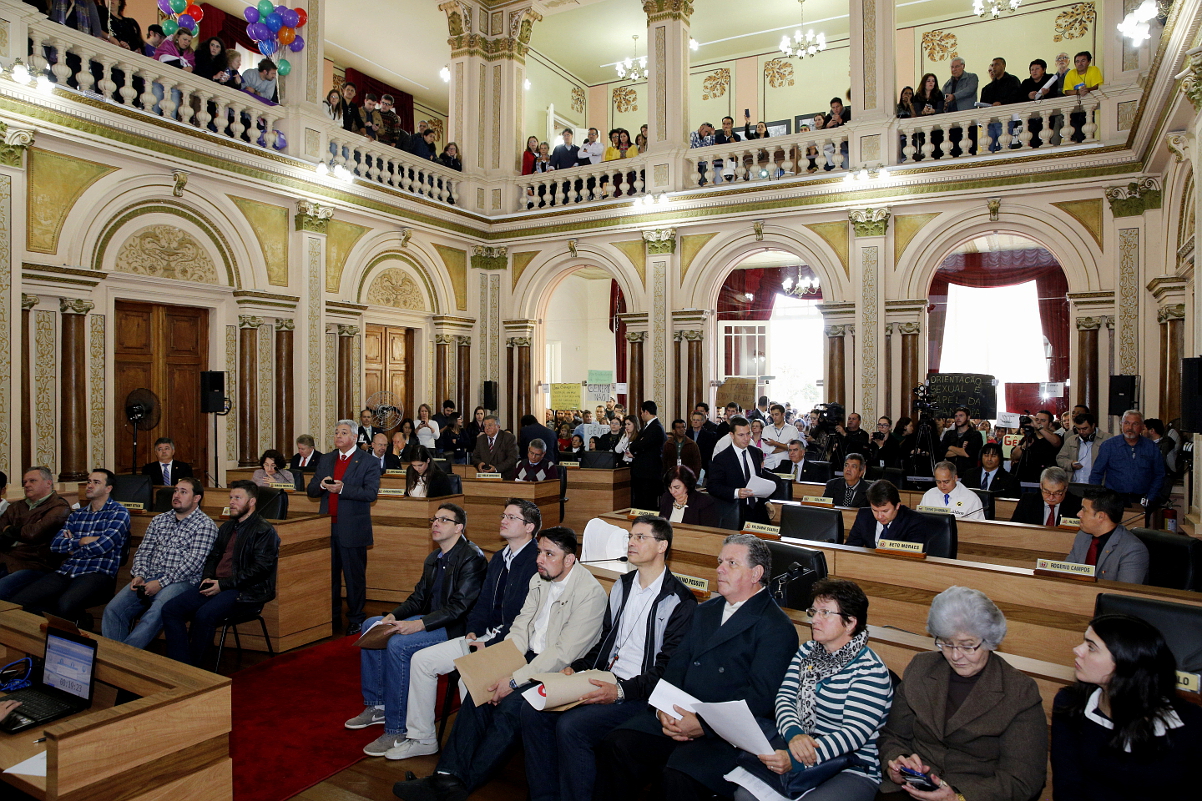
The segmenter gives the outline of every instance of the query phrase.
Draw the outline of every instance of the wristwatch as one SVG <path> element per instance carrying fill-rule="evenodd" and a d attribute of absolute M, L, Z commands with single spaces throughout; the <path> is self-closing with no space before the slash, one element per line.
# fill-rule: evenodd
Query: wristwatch
<path fill-rule="evenodd" d="M 512 690 L 516 690 L 518 689 L 518 685 L 515 679 L 511 678 L 509 682 L 509 685 Z"/>
<path fill-rule="evenodd" d="M 623 703 L 625 699 L 625 693 L 620 681 L 616 683 L 617 691 L 617 703 Z"/>

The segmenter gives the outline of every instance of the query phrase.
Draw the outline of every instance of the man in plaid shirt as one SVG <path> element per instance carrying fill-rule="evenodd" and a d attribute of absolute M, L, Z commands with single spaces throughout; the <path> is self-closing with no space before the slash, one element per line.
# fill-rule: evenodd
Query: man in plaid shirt
<path fill-rule="evenodd" d="M 88 504 L 72 512 L 63 527 L 49 545 L 52 552 L 70 554 L 56 571 L 48 574 L 20 591 L 12 600 L 34 614 L 46 611 L 68 620 L 77 621 L 89 607 L 103 603 L 111 596 L 121 557 L 130 532 L 130 516 L 128 511 L 110 497 L 115 479 L 114 473 L 105 469 L 97 469 L 90 472 L 85 492 Z"/>
<path fill-rule="evenodd" d="M 172 511 L 155 516 L 134 556 L 130 585 L 118 591 L 105 609 L 102 627 L 102 636 L 144 649 L 162 630 L 161 613 L 164 603 L 199 583 L 205 560 L 217 536 L 217 527 L 211 518 L 199 509 L 204 490 L 201 482 L 193 478 L 180 478 L 172 496 Z M 131 623 L 140 615 L 138 622 L 131 632 Z"/>

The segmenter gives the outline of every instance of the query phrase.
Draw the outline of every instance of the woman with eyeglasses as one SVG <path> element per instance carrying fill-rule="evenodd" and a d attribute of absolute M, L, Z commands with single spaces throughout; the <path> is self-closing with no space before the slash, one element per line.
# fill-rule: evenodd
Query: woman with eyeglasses
<path fill-rule="evenodd" d="M 926 625 L 939 651 L 914 655 L 905 671 L 878 746 L 888 779 L 919 801 L 1028 801 L 1039 793 L 1046 780 L 1048 732 L 1037 683 L 993 653 L 1006 635 L 1006 619 L 994 603 L 980 591 L 954 585 L 933 598 Z M 916 784 L 934 789 L 916 789 Z"/>
<path fill-rule="evenodd" d="M 1053 705 L 1051 758 L 1055 801 L 1108 801 L 1133 798 L 1184 799 L 1198 792 L 1193 761 L 1202 750 L 1202 709 L 1177 697 L 1176 661 L 1159 629 L 1145 621 L 1128 615 L 1103 615 L 1092 620 L 1074 654 L 1076 684 L 1058 691 Z"/>
<path fill-rule="evenodd" d="M 679 464 L 665 473 L 664 481 L 667 491 L 660 497 L 659 506 L 660 516 L 672 523 L 680 523 L 709 526 L 717 526 L 719 516 L 713 500 L 705 493 L 696 490 L 696 476 L 691 468 Z"/>
<path fill-rule="evenodd" d="M 426 498 L 454 495 L 449 477 L 433 462 L 433 456 L 427 448 L 419 445 L 412 451 L 412 457 L 406 472 L 406 493 L 409 497 Z"/>
<path fill-rule="evenodd" d="M 736 801 L 749 801 L 776 796 L 797 798 L 806 793 L 807 801 L 873 801 L 881 781 L 877 740 L 892 703 L 893 690 L 888 668 L 867 643 L 868 598 L 858 585 L 845 579 L 825 578 L 814 584 L 812 604 L 808 611 L 813 638 L 800 646 L 789 667 L 775 699 L 775 730 L 766 732 L 775 750 L 771 754 L 741 756 L 740 764 L 747 772 L 735 794 Z"/>

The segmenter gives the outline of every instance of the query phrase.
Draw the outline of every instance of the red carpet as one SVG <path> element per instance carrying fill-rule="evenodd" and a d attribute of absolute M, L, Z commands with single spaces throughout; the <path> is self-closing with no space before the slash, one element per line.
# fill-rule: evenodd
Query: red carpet
<path fill-rule="evenodd" d="M 234 795 L 236 801 L 283 801 L 365 758 L 361 749 L 384 729 L 378 726 L 359 731 L 345 730 L 343 723 L 362 709 L 358 648 L 353 637 L 344 637 L 268 660 L 234 674 L 232 692 L 232 729 L 230 748 L 233 761 Z"/>

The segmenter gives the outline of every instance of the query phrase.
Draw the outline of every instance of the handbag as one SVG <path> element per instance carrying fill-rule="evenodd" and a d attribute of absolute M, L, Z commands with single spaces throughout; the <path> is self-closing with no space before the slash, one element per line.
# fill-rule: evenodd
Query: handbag
<path fill-rule="evenodd" d="M 783 795 L 795 798 L 820 785 L 844 770 L 863 765 L 863 761 L 852 754 L 842 754 L 810 767 L 806 767 L 793 759 L 793 769 L 785 774 L 776 774 L 761 762 L 757 756 L 745 751 L 740 751 L 737 758 L 737 764 Z M 762 720 L 758 721 L 773 748 L 788 751 L 788 746 L 775 728 L 774 723 Z"/>

